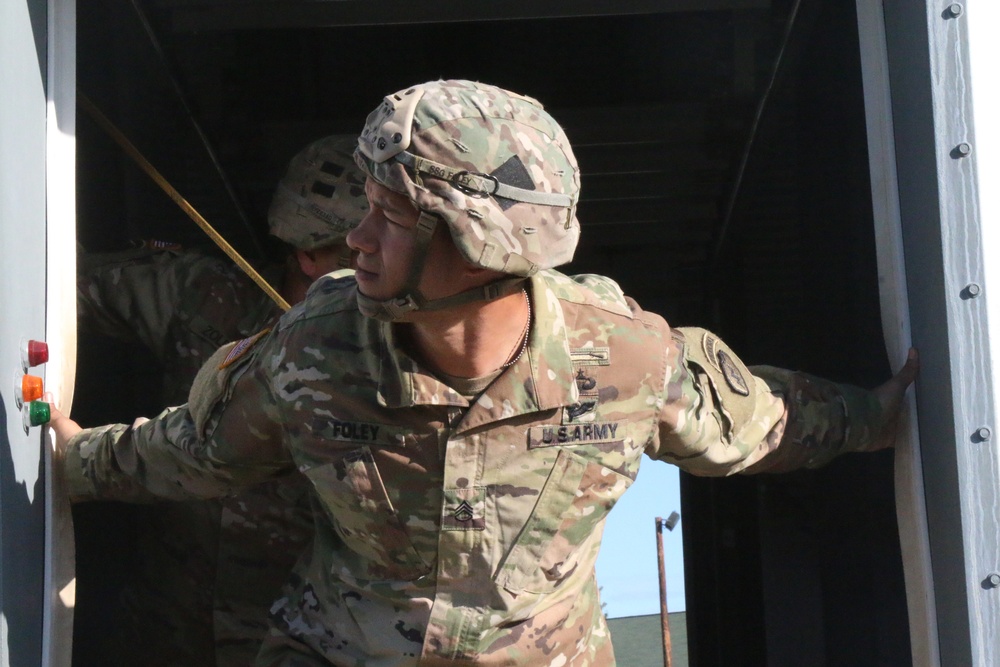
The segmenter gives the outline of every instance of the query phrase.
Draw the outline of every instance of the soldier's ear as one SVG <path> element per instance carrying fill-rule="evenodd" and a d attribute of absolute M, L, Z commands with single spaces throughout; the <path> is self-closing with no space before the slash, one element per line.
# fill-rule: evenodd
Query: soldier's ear
<path fill-rule="evenodd" d="M 314 281 L 321 275 L 316 256 L 313 252 L 297 248 L 293 251 L 301 271 L 312 280 Z"/>

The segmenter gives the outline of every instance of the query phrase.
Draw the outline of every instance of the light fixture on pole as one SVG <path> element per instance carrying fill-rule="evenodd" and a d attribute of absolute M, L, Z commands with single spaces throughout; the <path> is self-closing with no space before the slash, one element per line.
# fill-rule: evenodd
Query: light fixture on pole
<path fill-rule="evenodd" d="M 659 574 L 661 618 L 664 663 L 664 667 L 672 667 L 671 643 L 668 616 L 667 603 L 666 582 L 662 533 L 664 526 L 671 532 L 678 522 L 680 517 L 678 513 L 674 510 L 666 520 L 660 517 L 655 518 L 656 524 L 657 554 Z"/>

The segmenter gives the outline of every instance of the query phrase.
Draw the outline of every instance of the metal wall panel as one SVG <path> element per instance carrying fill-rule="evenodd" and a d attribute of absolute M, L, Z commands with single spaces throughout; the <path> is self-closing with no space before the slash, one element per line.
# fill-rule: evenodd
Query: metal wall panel
<path fill-rule="evenodd" d="M 996 526 L 1000 480 L 994 439 L 979 429 L 993 425 L 995 404 L 985 298 L 984 254 L 972 106 L 973 75 L 969 67 L 968 22 L 975 19 L 975 4 L 888 1 L 884 3 L 900 196 L 900 206 L 911 308 L 913 339 L 922 352 L 922 373 L 917 396 L 941 656 L 943 665 L 997 664 L 997 625 L 1000 615 L 1000 588 L 990 582 L 997 570 L 998 538 Z M 984 92 L 991 83 L 977 82 Z"/>
<path fill-rule="evenodd" d="M 68 519 L 68 500 L 49 483 L 52 464 L 50 444 L 42 427 L 25 427 L 19 403 L 19 378 L 26 372 L 41 377 L 66 410 L 71 402 L 75 353 L 75 7 L 73 0 L 18 0 L 0 4 L 0 133 L 0 373 L 1 426 L 0 437 L 0 665 L 68 665 L 71 657 L 72 619 L 72 527 Z M 49 345 L 51 362 L 25 369 L 21 353 L 26 340 L 46 341 Z"/>
<path fill-rule="evenodd" d="M 44 541 L 44 484 L 41 428 L 24 432 L 13 389 L 21 365 L 20 344 L 22 338 L 45 339 L 45 165 L 47 38 L 47 10 L 45 0 L 14 0 L 0 3 L 0 141 L 0 311 L 0 420 L 0 554 L 0 665 L 39 665 L 41 660 Z"/>

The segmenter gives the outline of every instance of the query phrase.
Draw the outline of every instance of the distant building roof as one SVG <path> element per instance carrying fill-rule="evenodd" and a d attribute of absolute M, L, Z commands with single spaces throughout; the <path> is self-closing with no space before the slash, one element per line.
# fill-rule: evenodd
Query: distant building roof
<path fill-rule="evenodd" d="M 663 667 L 664 663 L 662 644 L 660 615 L 651 615 L 613 618 L 608 621 L 618 665 L 625 667 Z M 670 631 L 672 660 L 672 667 L 688 667 L 686 612 L 668 613 L 668 623 Z"/>

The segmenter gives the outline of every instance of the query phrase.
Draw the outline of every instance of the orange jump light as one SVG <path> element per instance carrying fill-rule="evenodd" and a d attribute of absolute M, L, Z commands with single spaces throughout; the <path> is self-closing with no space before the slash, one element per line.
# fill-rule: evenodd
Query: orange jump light
<path fill-rule="evenodd" d="M 28 403 L 40 399 L 43 394 L 43 381 L 41 377 L 30 375 L 24 375 L 21 379 L 21 395 L 23 403 Z"/>

